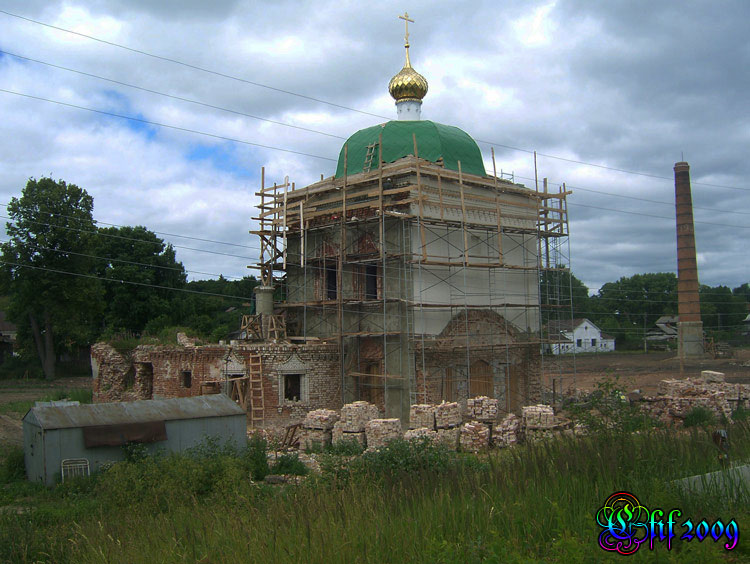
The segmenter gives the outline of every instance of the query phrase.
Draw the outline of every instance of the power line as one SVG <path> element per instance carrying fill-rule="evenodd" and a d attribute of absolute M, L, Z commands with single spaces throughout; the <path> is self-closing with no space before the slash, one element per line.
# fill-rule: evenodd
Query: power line
<path fill-rule="evenodd" d="M 277 92 L 282 93 L 339 108 L 374 117 L 382 118 L 383 116 L 352 108 L 336 103 L 287 90 L 252 81 L 242 78 L 205 68 L 172 58 L 154 54 L 146 51 L 130 47 L 71 30 L 60 27 L 19 15 L 8 12 L 0 9 L 0 13 L 46 27 L 82 37 L 105 44 L 156 59 L 172 63 L 202 72 L 270 90 Z"/>
<path fill-rule="evenodd" d="M 572 203 L 567 204 L 571 207 L 582 207 L 620 213 L 654 218 L 674 220 L 674 217 L 654 215 L 641 212 L 635 212 L 629 211 L 584 204 Z M 694 224 L 708 225 L 731 228 L 742 229 L 750 229 L 750 226 L 743 226 L 709 222 L 694 220 Z"/>
<path fill-rule="evenodd" d="M 177 288 L 146 283 L 124 280 L 107 278 L 89 274 L 77 273 L 61 270 L 23 264 L 0 260 L 0 264 L 22 268 L 51 272 L 59 274 L 82 277 L 92 279 L 103 280 L 109 282 L 126 284 L 165 290 L 173 291 L 217 297 L 236 299 L 247 301 L 253 299 L 247 297 L 222 294 L 192 290 L 184 288 Z"/>
<path fill-rule="evenodd" d="M 147 229 L 153 233 L 156 234 L 187 239 L 223 245 L 232 246 L 254 250 L 259 250 L 259 247 L 255 247 L 251 246 L 221 241 L 190 236 L 163 232 Z M 104 222 L 94 219 L 93 222 L 98 225 L 107 225 L 107 226 L 120 228 L 131 227 L 122 225 Z M 72 219 L 79 219 L 72 216 L 64 214 L 54 213 L 54 216 Z M 9 204 L 4 203 L 0 203 L 0 207 L 4 207 L 7 208 Z M 132 239 L 135 240 L 142 241 L 139 239 Z M 55 224 L 48 224 L 54 226 Z M 155 242 L 149 242 L 155 244 Z"/>
<path fill-rule="evenodd" d="M 338 160 L 330 158 L 303 152 L 266 145 L 191 129 L 162 123 L 105 111 L 59 101 L 4 89 L 0 89 L 1 92 L 38 100 L 95 113 L 142 123 L 200 135 L 222 140 L 273 150 L 329 161 L 335 162 Z"/>
<path fill-rule="evenodd" d="M 33 243 L 29 244 L 34 248 L 53 252 L 90 258 L 112 262 L 116 262 L 150 268 L 195 274 L 201 274 L 211 276 L 223 276 L 226 278 L 232 278 L 238 280 L 243 280 L 239 277 L 227 276 L 220 274 L 191 270 L 187 270 L 183 268 L 171 267 L 160 265 L 150 264 L 126 260 L 107 257 L 103 257 L 61 249 L 57 249 L 43 246 Z M 0 240 L 0 242 L 7 243 L 13 241 L 10 239 L 6 240 Z"/>
<path fill-rule="evenodd" d="M 112 79 L 43 61 L 0 50 L 1 53 L 24 60 L 89 77 L 101 80 L 169 98 L 194 104 L 262 121 L 334 138 L 344 140 L 348 138 L 313 129 L 286 123 L 257 116 L 243 112 L 199 101 L 170 94 Z"/>
<path fill-rule="evenodd" d="M 349 111 L 382 119 L 391 120 L 391 117 L 379 115 L 340 104 L 252 81 L 243 78 L 212 70 L 175 59 L 99 38 L 36 20 L 0 9 L 0 13 L 32 23 L 85 38 L 145 56 L 171 63 L 202 72 L 301 98 Z M 617 172 L 671 181 L 673 178 L 654 174 L 608 166 L 544 153 L 536 152 L 538 156 Z M 529 154 L 535 153 L 535 151 L 490 141 L 477 139 L 476 141 L 487 145 L 500 147 Z M 750 188 L 699 182 L 693 182 L 693 184 L 717 188 L 746 191 L 750 191 Z"/>
<path fill-rule="evenodd" d="M 89 230 L 77 228 L 56 224 L 31 220 L 25 220 L 26 222 L 41 225 L 49 226 L 84 233 L 88 233 L 100 236 L 151 244 L 160 246 L 164 244 L 151 241 L 146 241 L 141 239 L 104 233 L 100 230 Z M 216 251 L 173 245 L 169 243 L 173 248 L 177 248 L 199 252 L 243 259 L 253 261 L 257 260 L 257 257 L 249 257 Z M 8 219 L 10 223 L 17 223 L 11 217 L 0 215 L 0 218 Z"/>

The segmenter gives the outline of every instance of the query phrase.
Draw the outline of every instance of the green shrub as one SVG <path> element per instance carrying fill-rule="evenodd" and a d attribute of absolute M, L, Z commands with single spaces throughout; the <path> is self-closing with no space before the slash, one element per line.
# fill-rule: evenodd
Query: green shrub
<path fill-rule="evenodd" d="M 268 448 L 268 442 L 261 436 L 255 433 L 248 441 L 247 447 L 243 457 L 245 463 L 253 479 L 257 481 L 262 481 L 269 472 L 269 468 L 267 456 Z"/>
<path fill-rule="evenodd" d="M 402 439 L 392 440 L 380 449 L 364 452 L 364 454 L 353 462 L 352 467 L 359 470 L 374 474 L 393 475 L 423 471 L 439 473 L 448 469 L 457 461 L 458 456 L 441 445 L 425 439 L 407 441 Z"/>
<path fill-rule="evenodd" d="M 685 427 L 706 426 L 715 423 L 715 417 L 712 411 L 702 406 L 695 406 L 685 416 L 683 423 Z"/>
<path fill-rule="evenodd" d="M 740 405 L 732 412 L 732 420 L 736 422 L 743 421 L 747 421 L 750 417 L 750 409 L 745 408 Z"/>
<path fill-rule="evenodd" d="M 284 454 L 279 456 L 270 470 L 270 474 L 300 475 L 298 476 L 306 475 L 309 471 L 307 467 L 300 461 L 297 454 Z"/>
<path fill-rule="evenodd" d="M 574 419 L 582 424 L 591 433 L 608 433 L 625 434 L 649 429 L 658 426 L 658 422 L 644 412 L 638 404 L 631 404 L 625 397 L 617 378 L 608 378 L 596 384 L 596 388 L 585 400 L 571 404 L 567 408 Z"/>
<path fill-rule="evenodd" d="M 22 447 L 18 446 L 8 446 L 6 447 L 1 447 L 0 456 L 2 459 L 2 463 L 0 466 L 0 483 L 7 483 L 20 480 L 24 480 L 26 476 L 25 471 L 24 452 Z"/>
<path fill-rule="evenodd" d="M 23 356 L 7 356 L 0 365 L 0 379 L 44 378 L 44 375 L 39 360 L 35 357 L 27 358 Z"/>
<path fill-rule="evenodd" d="M 325 452 L 329 454 L 343 456 L 356 456 L 362 454 L 366 448 L 356 439 L 343 439 L 345 440 L 337 441 L 325 449 Z"/>

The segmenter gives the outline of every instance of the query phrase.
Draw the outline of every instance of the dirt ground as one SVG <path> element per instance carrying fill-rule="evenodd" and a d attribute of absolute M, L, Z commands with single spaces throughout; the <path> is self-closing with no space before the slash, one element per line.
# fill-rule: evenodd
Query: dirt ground
<path fill-rule="evenodd" d="M 724 373 L 728 382 L 750 383 L 750 349 L 735 349 L 733 358 L 695 361 L 681 365 L 674 352 L 638 353 L 609 353 L 578 355 L 574 358 L 560 358 L 558 370 L 562 370 L 563 384 L 566 389 L 575 388 L 588 391 L 594 389 L 597 383 L 607 378 L 615 377 L 626 392 L 637 388 L 647 395 L 656 394 L 659 381 L 663 379 L 699 376 L 702 370 L 712 370 Z M 2 409 L 3 405 L 13 402 L 39 400 L 59 389 L 86 388 L 91 386 L 91 378 L 62 378 L 49 382 L 42 380 L 0 380 L 0 444 L 22 445 L 22 417 L 26 414 Z M 551 382 L 545 382 L 545 386 L 551 386 Z"/>
<path fill-rule="evenodd" d="M 711 370 L 724 373 L 727 381 L 740 383 L 750 383 L 750 349 L 734 349 L 732 358 L 710 359 L 686 362 L 682 367 L 675 352 L 633 353 L 607 353 L 576 355 L 574 359 L 561 360 L 563 383 L 566 389 L 573 387 L 583 390 L 589 391 L 595 388 L 596 384 L 606 378 L 617 378 L 621 387 L 628 391 L 639 389 L 646 395 L 656 394 L 659 383 L 662 379 L 692 377 L 699 376 L 702 370 Z M 572 369 L 575 362 L 575 373 Z"/>
<path fill-rule="evenodd" d="M 69 390 L 75 388 L 91 388 L 91 378 L 85 377 L 77 377 L 75 378 L 62 378 L 49 382 L 45 380 L 28 379 L 20 380 L 0 380 L 0 444 L 22 445 L 23 441 L 22 426 L 22 417 L 26 414 L 16 411 L 7 411 L 2 407 L 14 402 L 33 401 L 41 400 L 57 390 Z"/>

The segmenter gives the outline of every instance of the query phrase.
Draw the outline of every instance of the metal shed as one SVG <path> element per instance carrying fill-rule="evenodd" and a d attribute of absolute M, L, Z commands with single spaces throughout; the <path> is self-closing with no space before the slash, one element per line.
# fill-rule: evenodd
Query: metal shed
<path fill-rule="evenodd" d="M 151 452 L 159 451 L 176 452 L 198 445 L 208 437 L 215 437 L 238 448 L 244 446 L 246 439 L 246 412 L 224 394 L 216 394 L 196 397 L 82 405 L 53 405 L 32 407 L 23 419 L 25 464 L 28 480 L 52 485 L 60 479 L 62 461 L 70 459 L 86 459 L 91 472 L 97 472 L 104 464 L 124 460 L 122 445 L 129 443 L 144 443 Z"/>

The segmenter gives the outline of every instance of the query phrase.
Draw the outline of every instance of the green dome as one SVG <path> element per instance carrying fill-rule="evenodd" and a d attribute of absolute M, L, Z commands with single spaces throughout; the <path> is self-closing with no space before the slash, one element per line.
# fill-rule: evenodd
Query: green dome
<path fill-rule="evenodd" d="M 353 175 L 366 170 L 375 170 L 378 166 L 378 152 L 377 143 L 382 133 L 382 157 L 384 162 L 389 163 L 414 153 L 413 135 L 415 134 L 420 158 L 436 163 L 442 157 L 445 168 L 457 171 L 459 160 L 463 172 L 476 175 L 486 176 L 481 153 L 475 141 L 465 132 L 458 128 L 425 120 L 413 121 L 392 121 L 361 130 L 353 134 L 346 142 L 339 155 L 336 177 L 344 177 L 344 148 L 347 147 L 347 175 Z M 375 145 L 374 149 L 367 150 L 370 145 Z"/>

